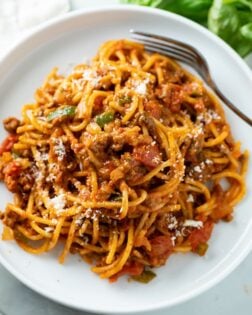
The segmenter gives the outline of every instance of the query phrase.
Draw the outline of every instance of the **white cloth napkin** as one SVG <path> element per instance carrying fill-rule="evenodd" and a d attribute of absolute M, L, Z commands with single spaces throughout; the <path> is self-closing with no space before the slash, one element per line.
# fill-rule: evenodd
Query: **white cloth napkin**
<path fill-rule="evenodd" d="M 70 10 L 69 0 L 0 0 L 0 58 L 17 39 L 27 32 L 33 27 L 49 19 L 65 13 Z"/>

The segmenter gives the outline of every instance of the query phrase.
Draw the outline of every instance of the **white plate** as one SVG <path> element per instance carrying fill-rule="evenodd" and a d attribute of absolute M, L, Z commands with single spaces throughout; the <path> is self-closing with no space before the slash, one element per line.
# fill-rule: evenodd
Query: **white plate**
<path fill-rule="evenodd" d="M 0 119 L 12 115 L 19 115 L 22 104 L 33 100 L 33 94 L 51 68 L 58 65 L 61 70 L 93 56 L 96 52 L 99 45 L 106 40 L 114 38 L 124 38 L 129 36 L 128 29 L 134 28 L 168 36 L 179 39 L 196 47 L 201 51 L 208 61 L 216 82 L 223 92 L 237 105 L 252 117 L 252 84 L 251 71 L 239 57 L 223 42 L 205 29 L 181 17 L 158 10 L 139 7 L 116 6 L 112 8 L 93 10 L 71 14 L 41 27 L 12 50 L 0 65 L 0 70 L 2 81 L 0 87 Z M 69 256 L 64 265 L 57 264 L 57 251 L 39 256 L 32 256 L 24 252 L 13 242 L 0 242 L 0 261 L 10 272 L 26 285 L 45 296 L 63 304 L 80 309 L 97 312 L 121 313 L 152 310 L 177 304 L 193 297 L 214 285 L 234 269 L 249 252 L 252 240 L 252 214 L 251 210 L 252 194 L 248 192 L 247 196 L 236 209 L 235 221 L 228 224 L 220 223 L 214 230 L 207 257 L 201 258 L 192 254 L 171 256 L 165 267 L 157 269 L 157 276 L 148 286 L 133 282 L 129 283 L 123 279 L 114 284 L 110 284 L 105 280 L 100 279 L 90 271 L 90 267 L 75 256 Z M 243 142 L 243 146 L 252 151 L 251 129 L 228 110 L 226 112 L 236 138 Z M 12 198 L 1 184 L 1 209 Z M 251 189 L 252 173 L 247 175 L 247 183 Z M 5 133 L 2 128 L 0 137 L 3 138 Z"/>

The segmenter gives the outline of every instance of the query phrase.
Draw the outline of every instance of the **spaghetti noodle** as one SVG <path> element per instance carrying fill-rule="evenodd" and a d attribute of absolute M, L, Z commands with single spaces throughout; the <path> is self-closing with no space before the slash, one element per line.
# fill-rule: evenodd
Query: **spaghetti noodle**
<path fill-rule="evenodd" d="M 182 68 L 174 60 L 159 54 L 148 54 L 142 45 L 126 40 L 111 40 L 102 45 L 92 63 L 77 65 L 68 76 L 59 75 L 56 68 L 49 74 L 44 83 L 35 93 L 35 103 L 23 105 L 21 122 L 12 116 L 4 121 L 4 125 L 9 134 L 0 147 L 0 175 L 9 190 L 14 193 L 14 203 L 8 203 L 1 216 L 5 226 L 3 237 L 9 232 L 23 249 L 34 254 L 50 251 L 62 240 L 65 246 L 58 260 L 63 264 L 68 253 L 77 253 L 93 265 L 92 270 L 103 278 L 108 278 L 113 281 L 123 274 L 141 277 L 146 269 L 163 265 L 172 253 L 192 251 L 204 256 L 214 224 L 220 220 L 231 221 L 234 207 L 245 194 L 245 175 L 249 153 L 240 151 L 240 143 L 234 141 L 219 102 L 207 91 L 202 82 Z"/>

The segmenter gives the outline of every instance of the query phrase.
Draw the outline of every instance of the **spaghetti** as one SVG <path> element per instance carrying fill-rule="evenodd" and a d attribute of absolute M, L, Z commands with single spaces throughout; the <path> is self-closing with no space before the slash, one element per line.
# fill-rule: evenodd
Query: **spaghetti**
<path fill-rule="evenodd" d="M 56 68 L 49 74 L 44 83 L 35 93 L 35 103 L 23 105 L 21 122 L 12 116 L 4 121 L 4 125 L 9 134 L 0 147 L 0 176 L 9 190 L 14 193 L 14 203 L 8 203 L 1 217 L 5 226 L 3 238 L 11 238 L 6 234 L 12 234 L 18 245 L 30 253 L 38 254 L 52 250 L 62 239 L 65 246 L 58 260 L 63 264 L 68 253 L 76 253 L 93 265 L 92 270 L 103 278 L 109 278 L 112 282 L 125 273 L 141 280 L 148 281 L 146 269 L 163 265 L 171 254 L 177 252 L 194 252 L 204 256 L 214 224 L 220 220 L 231 221 L 234 207 L 245 194 L 245 175 L 249 153 L 240 151 L 240 143 L 234 141 L 219 102 L 207 91 L 202 82 L 182 68 L 174 60 L 159 54 L 148 54 L 142 45 L 126 40 L 112 40 L 103 44 L 90 65 L 78 64 L 68 76 L 59 75 Z"/>

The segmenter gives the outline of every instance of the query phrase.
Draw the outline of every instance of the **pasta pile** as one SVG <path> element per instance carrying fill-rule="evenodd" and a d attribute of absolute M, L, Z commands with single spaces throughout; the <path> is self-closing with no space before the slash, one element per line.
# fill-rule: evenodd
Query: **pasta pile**
<path fill-rule="evenodd" d="M 219 102 L 207 91 L 202 82 L 185 70 L 173 60 L 157 53 L 149 54 L 141 44 L 125 40 L 111 40 L 102 45 L 91 64 L 78 64 L 67 77 L 59 74 L 56 68 L 50 73 L 43 84 L 35 93 L 35 103 L 23 105 L 21 121 L 11 116 L 4 121 L 4 125 L 9 134 L 0 147 L 0 178 L 14 195 L 14 203 L 8 203 L 1 217 L 5 226 L 3 239 L 14 238 L 19 246 L 30 253 L 39 254 L 52 250 L 62 240 L 65 246 L 58 260 L 63 264 L 68 253 L 77 253 L 86 261 L 93 265 L 92 270 L 103 278 L 108 278 L 113 281 L 123 274 L 131 275 L 136 281 L 149 282 L 155 275 L 149 268 L 163 265 L 172 253 L 193 251 L 201 255 L 205 254 L 214 224 L 220 220 L 231 221 L 234 207 L 245 194 L 245 177 L 248 154 L 240 151 L 240 143 L 234 141 Z"/>

